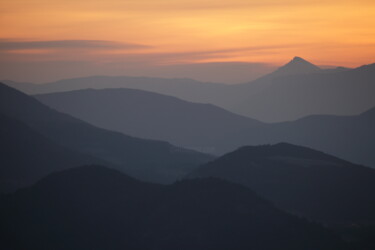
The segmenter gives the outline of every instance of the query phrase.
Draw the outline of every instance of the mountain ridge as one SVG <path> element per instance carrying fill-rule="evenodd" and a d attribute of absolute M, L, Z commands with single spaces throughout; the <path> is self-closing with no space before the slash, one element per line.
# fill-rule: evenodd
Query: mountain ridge
<path fill-rule="evenodd" d="M 313 220 L 335 225 L 339 224 L 364 223 L 375 224 L 375 198 L 372 193 L 375 188 L 375 170 L 370 168 L 351 163 L 310 148 L 298 146 L 287 143 L 280 143 L 274 145 L 252 146 L 243 147 L 214 160 L 193 171 L 187 178 L 215 177 L 245 185 L 284 210 Z"/>
<path fill-rule="evenodd" d="M 309 74 L 313 73 L 317 73 L 321 71 L 321 69 L 317 66 L 302 58 L 297 56 L 296 55 L 293 59 L 286 64 L 278 68 L 278 69 L 271 73 L 262 77 L 276 77 L 292 75 Z"/>
<path fill-rule="evenodd" d="M 177 98 L 146 91 L 122 88 L 120 89 L 104 89 L 96 90 L 90 89 L 39 95 L 34 96 L 41 102 L 55 109 L 68 114 L 97 126 L 135 136 L 143 138 L 164 140 L 183 147 L 201 149 L 205 150 L 214 149 L 216 141 L 223 137 L 229 137 L 232 132 L 263 125 L 259 121 L 232 113 L 214 105 L 188 102 Z M 216 154 L 221 152 L 211 152 Z"/>
<path fill-rule="evenodd" d="M 90 77 L 67 80 L 63 82 L 46 84 L 40 86 L 40 91 L 30 91 L 26 87 L 16 86 L 30 93 L 42 93 L 62 91 L 92 87 L 99 88 L 134 88 L 177 97 L 188 101 L 213 104 L 235 113 L 256 119 L 265 122 L 280 122 L 294 120 L 310 115 L 319 114 L 346 115 L 355 115 L 375 106 L 374 96 L 375 88 L 374 84 L 375 72 L 374 64 L 369 64 L 352 69 L 342 70 L 321 70 L 314 73 L 296 74 L 273 77 L 268 75 L 246 83 L 231 85 L 198 82 L 181 79 L 172 79 L 117 77 L 108 77 L 102 78 Z"/>
<path fill-rule="evenodd" d="M 61 113 L 50 108 L 41 103 L 34 98 L 0 83 L 0 112 L 24 123 L 34 130 L 50 140 L 68 149 L 101 159 L 112 164 L 121 170 L 131 175 L 139 178 L 157 182 L 172 182 L 177 178 L 198 165 L 213 158 L 212 156 L 175 146 L 167 142 L 163 141 L 141 139 L 116 132 L 98 128 L 71 116 Z"/>
<path fill-rule="evenodd" d="M 51 174 L 33 186 L 10 195 L 0 195 L 1 204 L 0 209 L 1 218 L 0 231 L 4 237 L 3 245 L 11 245 L 13 249 L 22 249 L 31 245 L 39 249 L 122 249 L 155 250 L 160 249 L 171 250 L 176 249 L 187 250 L 191 249 L 204 250 L 211 249 L 220 250 L 231 249 L 242 250 L 249 249 L 276 250 L 282 245 L 292 250 L 304 249 L 309 250 L 331 250 L 344 247 L 344 243 L 334 234 L 323 227 L 288 214 L 276 208 L 250 190 L 240 185 L 212 178 L 197 180 L 183 180 L 166 186 L 158 184 L 142 183 L 117 171 L 98 166 L 92 167 L 87 166 Z M 51 221 L 54 226 L 51 231 Z"/>

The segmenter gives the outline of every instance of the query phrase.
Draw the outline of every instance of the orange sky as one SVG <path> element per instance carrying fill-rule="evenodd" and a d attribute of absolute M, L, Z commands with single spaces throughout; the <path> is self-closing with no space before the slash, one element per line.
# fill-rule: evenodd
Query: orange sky
<path fill-rule="evenodd" d="M 337 65 L 353 67 L 375 62 L 375 0 L 258 0 L 230 0 L 225 1 L 215 0 L 47 0 L 0 0 L 0 54 L 2 63 L 10 62 L 13 66 L 47 62 L 73 62 L 82 61 L 101 66 L 122 68 L 146 67 L 214 62 L 232 62 L 263 63 L 277 65 L 283 64 L 296 55 L 303 57 L 318 65 Z"/>

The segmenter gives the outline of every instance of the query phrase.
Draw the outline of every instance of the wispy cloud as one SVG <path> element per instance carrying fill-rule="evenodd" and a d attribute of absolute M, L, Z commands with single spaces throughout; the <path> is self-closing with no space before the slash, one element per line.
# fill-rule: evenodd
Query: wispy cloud
<path fill-rule="evenodd" d="M 115 62 L 113 63 L 129 62 L 158 65 L 215 61 L 235 61 L 230 59 L 236 58 L 241 61 L 244 55 L 258 55 L 266 53 L 272 53 L 287 48 L 301 46 L 297 44 L 279 45 L 260 45 L 232 48 L 228 48 L 205 50 L 177 50 L 173 51 L 165 48 L 134 43 L 124 43 L 102 40 L 64 40 L 42 41 L 20 41 L 5 39 L 0 39 L 0 49 L 1 61 L 51 61 L 80 60 L 91 61 L 101 63 L 106 63 Z"/>
<path fill-rule="evenodd" d="M 237 57 L 241 57 L 245 55 L 258 55 L 269 54 L 293 47 L 298 47 L 302 44 L 289 44 L 287 45 L 251 46 L 236 48 L 228 48 L 208 50 L 182 51 L 168 52 L 169 51 L 161 52 L 155 52 L 139 53 L 131 51 L 111 54 L 111 53 L 102 54 L 102 57 L 117 63 L 126 61 L 127 62 L 132 61 L 136 62 L 143 61 L 152 64 L 174 64 L 187 63 L 208 62 L 213 60 L 219 62 L 227 59 L 229 60 Z"/>
<path fill-rule="evenodd" d="M 39 41 L 21 41 L 5 39 L 0 39 L 0 50 L 4 51 L 11 50 L 15 50 L 52 49 L 105 49 L 110 50 L 114 49 L 129 50 L 150 48 L 151 46 L 141 44 L 131 43 L 126 43 L 102 40 L 61 40 Z"/>

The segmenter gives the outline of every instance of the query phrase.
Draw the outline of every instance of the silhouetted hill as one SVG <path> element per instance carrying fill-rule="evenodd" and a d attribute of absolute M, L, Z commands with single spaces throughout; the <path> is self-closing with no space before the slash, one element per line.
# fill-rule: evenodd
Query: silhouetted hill
<path fill-rule="evenodd" d="M 166 142 L 140 139 L 124 135 L 120 133 L 110 131 L 98 128 L 65 114 L 60 113 L 42 104 L 34 98 L 13 89 L 3 84 L 0 84 L 0 112 L 21 121 L 34 130 L 55 143 L 75 151 L 96 157 L 115 165 L 119 169 L 129 174 L 138 178 L 158 182 L 171 182 L 190 171 L 197 166 L 211 159 L 211 156 L 174 146 Z"/>
<path fill-rule="evenodd" d="M 323 153 L 307 148 L 284 143 L 272 145 L 243 147 L 233 152 L 223 156 L 195 170 L 189 177 L 217 177 L 245 185 L 283 209 L 308 218 L 329 223 L 343 223 L 347 224 L 356 223 L 375 223 L 375 170 L 373 169 L 353 164 Z"/>
<path fill-rule="evenodd" d="M 180 249 L 212 250 L 243 249 L 266 250 L 277 249 L 304 250 L 343 249 L 343 245 L 337 237 L 322 227 L 282 212 L 247 189 L 241 186 L 214 179 L 189 180 L 180 182 L 167 186 L 139 182 L 114 170 L 93 166 L 73 169 L 50 175 L 30 188 L 17 191 L 14 195 L 1 195 L 0 216 L 1 220 L 0 231 L 3 238 L 1 246 L 9 246 L 13 249 L 59 249 L 133 249 L 144 250 L 163 249 L 167 250 Z"/>
<path fill-rule="evenodd" d="M 35 96 L 42 102 L 60 111 L 70 114 L 100 127 L 114 130 L 140 137 L 166 140 L 179 145 L 216 154 L 222 154 L 232 151 L 241 146 L 283 142 L 288 142 L 315 148 L 353 162 L 375 167 L 375 155 L 372 151 L 375 147 L 375 112 L 370 111 L 357 116 L 341 116 L 319 115 L 306 117 L 292 122 L 269 124 L 262 123 L 245 117 L 239 116 L 214 106 L 187 102 L 175 98 L 138 90 L 124 89 L 109 89 L 105 90 L 86 90 L 40 95 Z"/>
<path fill-rule="evenodd" d="M 234 131 L 240 131 L 262 125 L 262 123 L 252 119 L 234 114 L 230 112 L 212 105 L 187 102 L 177 98 L 139 90 L 129 89 L 110 89 L 98 90 L 89 89 L 76 91 L 55 93 L 35 96 L 41 102 L 59 111 L 66 113 L 90 123 L 96 126 L 120 132 L 134 136 L 152 139 L 165 140 L 177 145 L 204 151 L 211 153 L 222 153 L 216 151 L 216 145 L 218 141 L 231 136 Z"/>
<path fill-rule="evenodd" d="M 321 71 L 321 69 L 315 65 L 307 61 L 300 57 L 294 57 L 290 62 L 279 68 L 275 71 L 267 75 L 267 77 L 277 77 L 290 75 L 294 75 L 307 74 L 316 73 Z"/>
<path fill-rule="evenodd" d="M 21 83 L 10 81 L 5 81 L 6 84 L 29 94 L 40 94 L 58 92 L 63 92 L 90 88 L 95 89 L 120 88 L 130 88 L 150 91 L 163 94 L 179 97 L 186 100 L 193 101 L 202 101 L 203 103 L 207 103 L 206 96 L 217 91 L 224 93 L 227 88 L 227 85 L 219 83 L 202 82 L 190 79 L 182 78 L 167 78 L 145 77 L 117 76 L 91 76 L 89 77 L 85 77 L 59 80 L 59 81 L 43 84 Z"/>
<path fill-rule="evenodd" d="M 305 116 L 319 114 L 342 115 L 356 115 L 375 106 L 375 100 L 374 96 L 375 90 L 375 64 L 367 65 L 353 69 L 320 70 L 314 65 L 301 58 L 297 57 L 277 71 L 253 81 L 241 84 L 229 85 L 210 83 L 204 83 L 187 79 L 170 79 L 135 77 L 114 77 L 98 76 L 70 79 L 44 84 L 33 84 L 6 82 L 11 86 L 33 94 L 38 93 L 48 93 L 90 88 L 98 89 L 109 88 L 131 88 L 145 90 L 173 96 L 189 101 L 213 104 L 233 112 L 266 122 L 279 122 L 298 119 Z"/>
<path fill-rule="evenodd" d="M 102 160 L 97 159 L 93 157 L 78 153 L 63 147 L 55 143 L 34 131 L 26 125 L 12 118 L 0 114 L 0 147 L 1 155 L 0 160 L 1 164 L 0 173 L 0 192 L 9 192 L 21 187 L 31 184 L 41 178 L 54 171 L 65 169 L 71 167 L 75 167 L 84 164 L 109 164 Z"/>
<path fill-rule="evenodd" d="M 272 122 L 294 120 L 309 115 L 321 114 L 344 115 L 355 115 L 375 106 L 375 100 L 374 96 L 375 90 L 375 64 L 343 71 L 321 72 L 298 75 L 291 75 L 276 77 L 264 77 L 246 84 L 234 85 L 229 98 L 231 102 L 222 103 L 214 102 L 215 105 L 221 106 L 231 111 L 263 121 Z"/>
<path fill-rule="evenodd" d="M 360 115 L 360 118 L 367 121 L 371 121 L 371 122 L 375 121 L 375 107 L 373 108 L 368 110 L 364 112 Z"/>
<path fill-rule="evenodd" d="M 232 134 L 232 140 L 227 140 L 227 147 L 232 141 L 232 148 L 247 144 L 254 145 L 270 143 L 287 142 L 299 145 L 302 145 L 321 150 L 325 152 L 350 161 L 372 167 L 375 167 L 375 157 L 374 153 L 375 143 L 375 108 L 356 116 L 341 116 L 319 115 L 306 117 L 292 122 L 276 123 L 236 132 Z"/>
<path fill-rule="evenodd" d="M 321 70 L 322 73 L 334 73 L 347 71 L 352 69 L 353 68 L 343 67 L 339 66 L 339 67 L 324 69 Z"/>

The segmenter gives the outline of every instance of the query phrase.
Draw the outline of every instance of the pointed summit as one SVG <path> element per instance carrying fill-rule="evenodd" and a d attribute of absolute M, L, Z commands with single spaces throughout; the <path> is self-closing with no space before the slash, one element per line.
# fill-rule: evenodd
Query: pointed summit
<path fill-rule="evenodd" d="M 270 74 L 270 76 L 275 77 L 283 76 L 292 75 L 306 74 L 315 73 L 321 70 L 320 68 L 313 64 L 300 57 L 295 56 L 290 62 L 283 66 L 277 69 L 277 70 Z"/>
<path fill-rule="evenodd" d="M 297 56 L 295 56 L 292 60 L 291 62 L 308 62 L 309 64 L 309 62 L 302 58 Z"/>

